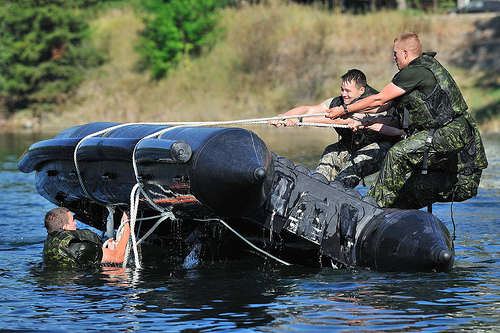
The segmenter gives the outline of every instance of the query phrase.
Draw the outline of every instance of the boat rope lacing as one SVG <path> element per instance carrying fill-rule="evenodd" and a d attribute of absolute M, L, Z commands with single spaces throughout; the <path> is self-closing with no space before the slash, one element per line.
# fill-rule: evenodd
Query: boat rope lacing
<path fill-rule="evenodd" d="M 170 209 L 166 209 L 158 205 L 152 200 L 144 189 L 138 171 L 135 157 L 136 149 L 141 141 L 147 139 L 160 136 L 170 130 L 181 127 L 203 127 L 227 125 L 262 124 L 267 124 L 271 121 L 278 120 L 277 124 L 283 124 L 286 119 L 302 118 L 326 116 L 326 113 L 305 114 L 301 115 L 281 116 L 225 121 L 182 122 L 148 122 L 126 123 L 116 125 L 87 135 L 78 142 L 75 148 L 73 156 L 76 173 L 81 187 L 86 197 L 96 204 L 103 205 L 103 203 L 91 195 L 84 183 L 81 171 L 79 167 L 77 155 L 79 149 L 87 139 L 103 135 L 123 127 L 138 125 L 172 126 L 141 138 L 135 145 L 132 156 L 132 160 L 136 183 L 131 191 L 129 204 L 130 208 L 130 224 L 132 245 L 128 242 L 125 258 L 122 265 L 125 267 L 129 260 L 131 249 L 133 252 L 135 265 L 138 269 L 141 267 L 138 250 L 138 245 L 146 239 L 161 223 L 167 219 L 174 221 L 177 219 Z M 141 195 L 145 198 L 148 204 L 153 208 L 161 213 L 160 218 L 152 228 L 138 241 L 135 234 L 135 228 L 137 220 L 143 220 L 137 218 L 138 208 Z M 108 211 L 108 219 L 106 227 L 108 237 L 112 237 L 114 230 L 114 226 L 113 217 L 116 206 L 125 205 L 125 203 L 117 203 L 115 204 L 105 204 Z M 220 219 L 216 219 L 243 240 L 257 250 L 278 261 L 286 265 L 291 265 L 257 247 L 240 235 L 226 223 Z M 310 126 L 319 127 L 348 128 L 348 125 L 342 124 L 310 123 L 300 121 L 294 126 Z M 122 229 L 123 221 L 118 230 Z"/>

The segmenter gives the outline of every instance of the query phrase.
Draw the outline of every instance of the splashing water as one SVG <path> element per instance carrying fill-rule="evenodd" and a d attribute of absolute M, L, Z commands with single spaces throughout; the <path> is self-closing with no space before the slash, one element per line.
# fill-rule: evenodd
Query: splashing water
<path fill-rule="evenodd" d="M 183 265 L 184 268 L 189 269 L 197 267 L 200 263 L 200 256 L 202 245 L 201 243 L 195 243 L 193 249 L 184 260 Z"/>

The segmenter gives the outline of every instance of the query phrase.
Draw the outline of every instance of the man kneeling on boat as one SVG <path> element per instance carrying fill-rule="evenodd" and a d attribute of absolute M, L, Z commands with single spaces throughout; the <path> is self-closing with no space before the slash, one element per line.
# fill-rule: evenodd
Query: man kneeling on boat
<path fill-rule="evenodd" d="M 108 241 L 104 246 L 100 237 L 95 233 L 88 229 L 77 229 L 73 214 L 67 208 L 61 207 L 50 210 L 45 217 L 45 225 L 48 234 L 44 245 L 43 254 L 44 267 L 71 268 L 76 268 L 92 266 L 97 266 L 101 264 L 119 264 L 123 262 L 127 245 L 130 235 L 130 229 L 128 217 L 124 211 L 121 223 L 125 223 L 123 233 L 120 240 L 117 244 L 112 240 Z"/>

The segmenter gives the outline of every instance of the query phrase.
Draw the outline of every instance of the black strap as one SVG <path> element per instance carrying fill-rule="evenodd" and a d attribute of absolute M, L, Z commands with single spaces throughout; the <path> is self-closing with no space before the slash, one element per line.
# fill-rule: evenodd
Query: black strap
<path fill-rule="evenodd" d="M 454 219 L 453 214 L 453 207 L 454 199 L 456 188 L 457 187 L 455 187 L 452 193 L 452 196 L 450 208 L 450 213 L 451 219 L 453 226 L 453 236 L 452 240 L 455 241 L 456 237 L 456 228 Z"/>
<path fill-rule="evenodd" d="M 408 130 L 409 124 L 409 111 L 405 106 L 403 109 L 403 114 L 402 129 L 406 132 Z"/>
<path fill-rule="evenodd" d="M 422 174 L 427 174 L 428 162 L 428 155 L 430 147 L 432 142 L 435 129 L 433 129 L 433 128 L 429 130 L 429 133 L 426 140 L 424 148 L 424 152 L 422 166 Z"/>

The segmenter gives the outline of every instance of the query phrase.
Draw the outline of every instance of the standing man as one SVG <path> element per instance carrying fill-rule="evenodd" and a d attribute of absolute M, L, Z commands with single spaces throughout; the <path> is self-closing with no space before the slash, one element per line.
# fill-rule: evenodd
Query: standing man
<path fill-rule="evenodd" d="M 97 234 L 88 229 L 83 229 L 77 230 L 76 223 L 71 212 L 67 208 L 61 207 L 50 210 L 45 217 L 45 225 L 48 234 L 44 245 L 43 254 L 43 262 L 46 267 L 68 268 L 72 268 L 94 266 L 98 266 L 102 263 L 119 264 L 123 262 L 127 245 L 130 235 L 130 227 L 126 213 L 123 214 L 122 220 L 125 224 L 122 237 L 116 246 L 112 239 L 107 248 L 103 246 L 102 240 Z"/>
<path fill-rule="evenodd" d="M 461 201 L 476 195 L 482 168 L 486 168 L 487 162 L 482 143 L 476 123 L 466 111 L 468 107 L 457 85 L 449 73 L 434 57 L 436 53 L 422 53 L 422 47 L 418 36 L 413 33 L 403 33 L 394 40 L 393 49 L 393 57 L 399 70 L 392 80 L 380 93 L 367 97 L 345 107 L 330 108 L 328 117 L 333 119 L 356 112 L 365 112 L 391 103 L 395 106 L 403 127 L 408 137 L 394 145 L 389 151 L 384 161 L 380 172 L 367 194 L 376 199 L 382 207 L 395 207 L 407 181 L 413 173 L 421 172 L 424 179 L 428 169 L 444 171 L 458 178 L 459 174 L 465 175 L 462 179 L 456 179 L 455 185 L 459 186 L 466 182 L 468 186 L 461 186 L 467 193 L 462 193 L 460 198 L 455 197 L 455 201 Z M 432 196 L 437 197 L 441 194 L 435 192 Z"/>
<path fill-rule="evenodd" d="M 350 128 L 335 128 L 341 139 L 336 143 L 327 146 L 315 170 L 329 179 L 339 181 L 345 188 L 355 188 L 363 178 L 378 171 L 388 150 L 399 138 L 398 136 L 390 136 L 381 134 L 375 130 L 375 126 L 368 126 L 362 130 L 354 131 Z M 348 105 L 359 99 L 379 93 L 367 84 L 366 76 L 361 70 L 351 69 L 341 77 L 340 96 L 328 99 L 318 105 L 310 106 L 299 106 L 277 116 L 291 116 L 296 115 L 300 117 L 287 119 L 283 122 L 285 126 L 293 126 L 302 121 L 300 115 L 324 113 L 330 108 L 337 106 Z M 356 119 L 330 119 L 322 116 L 305 118 L 307 123 L 321 123 L 349 125 L 353 127 L 360 124 Z M 274 120 L 269 123 L 277 127 L 281 125 L 280 120 Z M 355 114 L 355 118 L 363 118 L 365 114 Z"/>

